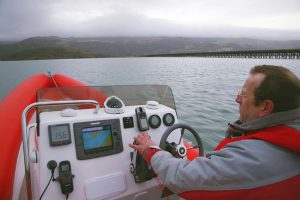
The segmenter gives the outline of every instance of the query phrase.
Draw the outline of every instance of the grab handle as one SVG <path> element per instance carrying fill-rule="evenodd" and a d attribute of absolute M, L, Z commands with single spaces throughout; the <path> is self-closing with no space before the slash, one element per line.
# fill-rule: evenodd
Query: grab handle
<path fill-rule="evenodd" d="M 33 103 L 27 106 L 23 111 L 21 120 L 22 126 L 22 132 L 23 150 L 24 154 L 25 170 L 26 173 L 29 173 L 29 169 L 28 152 L 27 133 L 26 122 L 26 118 L 29 111 L 33 108 L 41 107 L 45 106 L 49 106 L 68 105 L 87 104 L 95 104 L 96 106 L 94 113 L 97 114 L 100 107 L 98 102 L 93 100 L 72 100 L 68 101 L 59 101 L 43 102 L 39 102 Z"/>
<path fill-rule="evenodd" d="M 98 102 L 93 100 L 71 100 L 69 101 L 57 101 L 43 102 L 39 102 L 33 103 L 29 105 L 23 110 L 21 119 L 22 129 L 23 152 L 24 158 L 25 170 L 25 174 L 26 184 L 30 183 L 30 175 L 29 162 L 28 155 L 29 157 L 28 151 L 29 151 L 28 147 L 28 143 L 26 119 L 28 113 L 32 108 L 36 108 L 46 106 L 68 105 L 87 104 L 95 104 L 96 106 L 94 113 L 97 114 L 100 107 Z M 31 188 L 30 186 L 26 187 L 28 188 L 27 193 L 31 193 Z"/>

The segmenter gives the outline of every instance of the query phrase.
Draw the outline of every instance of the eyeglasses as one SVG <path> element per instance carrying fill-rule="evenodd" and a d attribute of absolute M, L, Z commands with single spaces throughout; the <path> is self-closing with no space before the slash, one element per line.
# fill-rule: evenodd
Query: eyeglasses
<path fill-rule="evenodd" d="M 243 90 L 238 91 L 237 95 L 236 96 L 237 99 L 241 99 L 242 97 L 246 97 L 245 90 L 241 89 Z"/>

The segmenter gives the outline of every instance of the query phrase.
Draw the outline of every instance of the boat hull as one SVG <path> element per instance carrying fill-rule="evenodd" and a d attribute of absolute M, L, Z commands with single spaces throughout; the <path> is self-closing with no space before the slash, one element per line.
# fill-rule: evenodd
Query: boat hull
<path fill-rule="evenodd" d="M 32 76 L 25 80 L 16 87 L 1 101 L 0 106 L 0 126 L 4 128 L 0 133 L 1 140 L 1 144 L 0 159 L 2 164 L 0 166 L 0 193 L 2 199 L 11 199 L 12 197 L 14 181 L 14 177 L 16 168 L 16 164 L 19 151 L 22 139 L 21 116 L 23 111 L 25 107 L 32 103 L 36 102 L 37 96 L 36 91 L 41 88 L 46 88 L 58 86 L 85 86 L 87 85 L 76 80 L 60 74 L 56 74 L 52 77 L 48 77 L 47 75 L 43 74 L 38 74 L 33 76 Z M 32 113 L 29 113 L 28 118 L 32 117 Z"/>

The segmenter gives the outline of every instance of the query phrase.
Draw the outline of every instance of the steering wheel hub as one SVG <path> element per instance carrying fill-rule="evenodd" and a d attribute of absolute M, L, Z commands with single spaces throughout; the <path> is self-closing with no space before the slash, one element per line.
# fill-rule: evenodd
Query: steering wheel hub
<path fill-rule="evenodd" d="M 203 156 L 204 154 L 204 150 L 202 142 L 200 137 L 198 133 L 190 126 L 186 124 L 180 123 L 176 123 L 178 124 L 174 124 L 167 129 L 166 130 L 164 133 L 161 138 L 160 144 L 160 148 L 170 152 L 172 155 L 178 158 L 182 158 L 186 157 L 187 153 L 187 148 L 183 145 L 182 140 L 184 134 L 184 130 L 187 129 L 193 136 L 194 137 L 197 144 L 196 146 L 192 147 L 193 148 L 198 148 L 199 150 L 199 156 Z M 181 129 L 181 135 L 178 144 L 174 143 L 176 142 L 169 143 L 167 140 L 168 136 L 176 129 Z"/>
<path fill-rule="evenodd" d="M 176 148 L 176 152 L 178 156 L 178 157 L 183 158 L 186 156 L 187 150 L 185 146 L 181 144 L 179 144 L 179 146 L 178 144 Z"/>

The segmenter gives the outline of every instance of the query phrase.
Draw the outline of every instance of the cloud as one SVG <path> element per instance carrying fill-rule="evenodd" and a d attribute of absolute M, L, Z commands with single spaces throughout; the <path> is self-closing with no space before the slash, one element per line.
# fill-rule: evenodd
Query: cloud
<path fill-rule="evenodd" d="M 254 0 L 250 1 L 230 0 L 225 1 L 215 0 L 150 0 L 109 0 L 20 0 L 0 0 L 0 40 L 17 39 L 22 39 L 34 36 L 44 36 L 55 35 L 65 37 L 76 36 L 74 37 L 103 36 L 181 36 L 204 37 L 252 37 L 266 39 L 300 39 L 300 2 L 296 0 L 275 1 L 271 0 Z"/>

